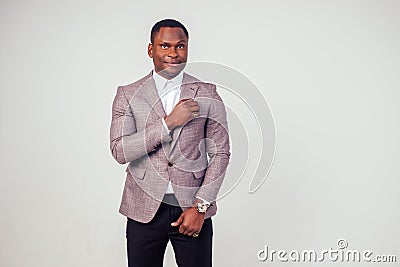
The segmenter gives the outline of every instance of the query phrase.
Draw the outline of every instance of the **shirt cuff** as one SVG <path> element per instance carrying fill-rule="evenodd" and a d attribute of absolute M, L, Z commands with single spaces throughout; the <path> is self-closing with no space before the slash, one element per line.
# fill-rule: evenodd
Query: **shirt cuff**
<path fill-rule="evenodd" d="M 171 131 L 169 130 L 167 124 L 166 126 L 165 118 L 162 119 L 162 124 L 163 124 L 168 133 L 169 135 Z"/>

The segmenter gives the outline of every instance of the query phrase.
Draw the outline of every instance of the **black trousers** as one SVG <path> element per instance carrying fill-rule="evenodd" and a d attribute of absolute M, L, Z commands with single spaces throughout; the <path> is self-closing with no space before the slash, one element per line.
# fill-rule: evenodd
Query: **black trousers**
<path fill-rule="evenodd" d="M 127 243 L 128 267 L 162 267 L 165 251 L 168 242 L 170 240 L 175 254 L 175 260 L 179 267 L 212 267 L 212 242 L 213 230 L 211 217 L 205 220 L 200 233 L 198 237 L 189 237 L 178 232 L 179 227 L 174 227 L 170 224 L 178 219 L 183 210 L 178 206 L 162 203 L 155 216 L 149 223 L 141 223 L 128 218 L 126 231 Z"/>

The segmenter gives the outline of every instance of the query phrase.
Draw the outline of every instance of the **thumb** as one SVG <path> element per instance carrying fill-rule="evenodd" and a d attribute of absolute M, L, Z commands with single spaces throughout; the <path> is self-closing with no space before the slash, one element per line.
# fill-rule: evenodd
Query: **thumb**
<path fill-rule="evenodd" d="M 180 225 L 183 221 L 183 215 L 182 215 L 178 218 L 179 219 L 174 222 L 170 224 L 173 226 L 177 226 Z"/>

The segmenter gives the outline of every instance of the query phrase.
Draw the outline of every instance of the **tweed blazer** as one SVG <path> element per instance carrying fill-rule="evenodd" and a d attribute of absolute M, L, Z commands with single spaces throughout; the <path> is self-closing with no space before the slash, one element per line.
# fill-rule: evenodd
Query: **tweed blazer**
<path fill-rule="evenodd" d="M 151 73 L 135 82 L 124 86 L 119 86 L 112 107 L 112 118 L 110 130 L 110 147 L 112 155 L 118 163 L 124 164 L 128 163 L 126 179 L 120 207 L 120 213 L 139 222 L 147 223 L 153 218 L 162 200 L 170 180 L 180 207 L 184 210 L 192 206 L 197 196 L 212 203 L 206 214 L 205 218 L 215 215 L 217 208 L 215 201 L 225 175 L 230 156 L 230 147 L 225 107 L 213 84 L 203 82 L 185 73 L 180 90 L 180 99 L 194 98 L 199 104 L 199 116 L 180 127 L 168 132 L 162 121 L 166 115 L 155 85 L 155 82 Z"/>

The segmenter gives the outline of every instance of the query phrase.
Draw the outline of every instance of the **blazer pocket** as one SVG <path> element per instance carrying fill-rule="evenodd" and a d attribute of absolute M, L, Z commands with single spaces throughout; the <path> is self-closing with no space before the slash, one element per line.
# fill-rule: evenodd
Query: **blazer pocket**
<path fill-rule="evenodd" d="M 139 179 L 143 179 L 145 175 L 146 171 L 146 169 L 137 168 L 133 168 L 128 166 L 127 171 L 129 171 L 129 172 L 132 176 L 133 177 Z"/>

